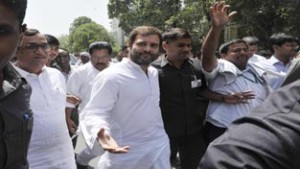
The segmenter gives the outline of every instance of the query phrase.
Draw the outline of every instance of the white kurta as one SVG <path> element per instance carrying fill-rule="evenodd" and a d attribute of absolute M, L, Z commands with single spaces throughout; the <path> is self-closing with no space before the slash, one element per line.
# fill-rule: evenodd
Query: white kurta
<path fill-rule="evenodd" d="M 28 153 L 28 160 L 31 169 L 76 169 L 73 148 L 67 129 L 65 117 L 66 95 L 66 91 L 65 80 L 62 74 L 54 68 L 44 67 L 42 73 L 38 75 L 29 73 L 17 67 L 16 68 L 19 73 L 25 78 L 32 88 L 32 93 L 30 101 L 30 105 L 33 111 L 34 119 L 33 130 Z"/>
<path fill-rule="evenodd" d="M 152 67 L 148 67 L 148 77 L 145 73 L 139 66 L 128 59 L 123 59 L 121 63 L 112 66 L 104 70 L 96 77 L 96 81 L 92 89 L 91 99 L 83 111 L 85 115 L 81 125 L 84 134 L 88 133 L 88 136 L 85 137 L 90 147 L 99 143 L 95 142 L 99 128 L 105 128 L 113 136 L 120 146 L 130 146 L 128 154 L 112 154 L 106 151 L 101 157 L 98 166 L 101 169 L 147 169 L 154 168 L 156 162 L 161 160 L 165 161 L 156 169 L 170 169 L 169 158 L 170 158 L 169 141 L 164 129 L 159 104 L 159 94 L 158 73 L 156 69 Z"/>
<path fill-rule="evenodd" d="M 92 88 L 94 82 L 93 81 L 99 72 L 92 64 L 93 63 L 89 62 L 77 68 L 70 76 L 67 83 L 67 93 L 78 97 L 81 99 L 81 103 L 79 105 L 79 112 L 85 107 L 90 98 L 90 96 Z M 74 107 L 76 106 L 69 103 L 68 102 L 67 107 L 75 108 Z"/>
<path fill-rule="evenodd" d="M 94 79 L 98 74 L 100 71 L 95 68 L 90 61 L 87 63 L 79 67 L 74 71 L 73 71 L 68 80 L 67 85 L 67 93 L 78 97 L 81 99 L 81 103 L 80 103 L 78 108 L 79 116 L 79 124 L 82 118 L 80 113 L 86 105 L 90 98 L 91 93 L 93 84 L 94 83 Z M 103 152 L 99 147 L 95 147 L 92 151 L 89 147 L 85 147 L 83 150 L 78 153 L 77 154 L 77 162 L 83 165 L 88 165 L 89 161 L 94 158 L 103 154 Z M 70 103 L 67 103 L 67 107 L 72 108 L 76 106 Z M 77 131 L 77 133 L 81 132 L 80 126 Z"/>

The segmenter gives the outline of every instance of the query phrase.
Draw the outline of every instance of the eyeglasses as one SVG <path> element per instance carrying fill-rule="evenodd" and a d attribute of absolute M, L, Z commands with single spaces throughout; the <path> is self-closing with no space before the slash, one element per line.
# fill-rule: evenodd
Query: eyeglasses
<path fill-rule="evenodd" d="M 48 44 L 46 43 L 39 44 L 33 43 L 29 43 L 29 44 L 24 45 L 26 46 L 21 46 L 18 48 L 23 48 L 33 52 L 39 51 L 37 50 L 40 48 L 44 51 L 48 51 L 50 49 Z"/>

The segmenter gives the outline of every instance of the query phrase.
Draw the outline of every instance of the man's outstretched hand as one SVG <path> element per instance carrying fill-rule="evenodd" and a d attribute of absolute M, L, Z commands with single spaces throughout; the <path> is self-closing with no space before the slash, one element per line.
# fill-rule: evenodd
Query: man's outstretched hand
<path fill-rule="evenodd" d="M 98 133 L 98 140 L 102 148 L 107 151 L 111 153 L 115 153 L 118 154 L 123 153 L 127 153 L 129 149 L 129 146 L 119 147 L 119 146 L 113 138 L 109 135 L 105 133 L 105 129 L 103 128 L 102 127 Z"/>
<path fill-rule="evenodd" d="M 225 3 L 227 2 L 223 1 L 218 1 L 210 7 L 210 12 L 212 19 L 212 25 L 216 27 L 223 26 L 227 24 L 233 16 L 237 14 L 237 12 L 236 11 L 230 12 L 228 15 L 228 10 L 230 6 Z"/>

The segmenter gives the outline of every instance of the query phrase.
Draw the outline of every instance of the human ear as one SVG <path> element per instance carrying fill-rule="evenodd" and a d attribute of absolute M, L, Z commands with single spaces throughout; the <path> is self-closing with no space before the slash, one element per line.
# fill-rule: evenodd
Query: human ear
<path fill-rule="evenodd" d="M 26 24 L 22 24 L 20 27 L 20 34 L 18 46 L 20 46 L 22 43 L 24 35 L 24 33 L 27 29 L 27 25 Z"/>
<path fill-rule="evenodd" d="M 162 47 L 165 51 L 167 48 L 167 44 L 169 44 L 165 41 L 163 41 L 162 43 Z"/>

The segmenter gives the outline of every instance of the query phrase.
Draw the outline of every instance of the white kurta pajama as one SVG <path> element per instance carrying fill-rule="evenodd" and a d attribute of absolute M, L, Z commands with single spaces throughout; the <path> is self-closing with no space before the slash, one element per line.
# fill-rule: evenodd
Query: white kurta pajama
<path fill-rule="evenodd" d="M 54 68 L 44 67 L 42 72 L 38 75 L 27 72 L 17 67 L 16 68 L 19 73 L 25 78 L 32 88 L 32 93 L 30 101 L 30 105 L 33 112 L 34 118 L 33 130 L 28 152 L 28 158 L 30 169 L 76 169 L 73 148 L 68 132 L 65 119 L 66 95 L 66 91 L 65 80 L 62 74 Z"/>
<path fill-rule="evenodd" d="M 106 151 L 101 157 L 98 164 L 98 168 L 103 169 L 170 169 L 170 164 L 169 160 L 170 156 L 169 141 L 164 129 L 159 104 L 159 94 L 158 73 L 156 69 L 152 67 L 148 67 L 148 75 L 135 63 L 128 59 L 123 59 L 121 63 L 112 66 L 104 70 L 96 77 L 96 81 L 92 89 L 91 99 L 83 111 L 84 117 L 81 126 L 88 142 L 90 147 L 97 143 L 96 139 L 99 128 L 105 128 L 114 138 L 120 146 L 130 146 L 129 152 L 125 154 L 113 154 Z"/>

